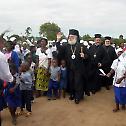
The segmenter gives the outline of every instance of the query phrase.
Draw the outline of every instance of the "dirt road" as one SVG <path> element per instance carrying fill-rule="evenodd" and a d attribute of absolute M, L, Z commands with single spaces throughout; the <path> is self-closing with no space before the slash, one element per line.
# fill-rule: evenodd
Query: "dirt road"
<path fill-rule="evenodd" d="M 69 101 L 68 98 L 58 100 L 54 101 L 48 101 L 46 97 L 42 97 L 35 100 L 35 103 L 33 103 L 33 112 L 32 116 L 27 118 L 22 116 L 17 119 L 17 126 L 126 126 L 126 112 L 121 110 L 117 113 L 113 113 L 112 110 L 114 106 L 114 100 L 112 88 L 110 91 L 103 89 L 98 93 L 89 97 L 85 97 L 85 100 L 80 103 L 81 104 L 76 105 L 73 101 Z M 2 114 L 3 118 L 3 126 L 12 126 L 11 121 L 11 119 L 8 110 L 4 110 Z"/>

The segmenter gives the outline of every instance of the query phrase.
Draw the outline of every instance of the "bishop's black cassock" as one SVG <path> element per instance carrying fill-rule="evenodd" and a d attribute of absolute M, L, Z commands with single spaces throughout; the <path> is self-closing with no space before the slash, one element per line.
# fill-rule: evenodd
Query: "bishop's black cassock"
<path fill-rule="evenodd" d="M 87 48 L 83 45 L 78 42 L 74 45 L 67 44 L 63 46 L 60 46 L 60 43 L 57 43 L 58 55 L 58 56 L 60 60 L 62 59 L 66 60 L 67 64 L 68 72 L 68 79 L 69 85 L 68 83 L 70 90 L 70 96 L 75 98 L 76 99 L 81 100 L 81 99 L 83 96 L 84 89 L 86 84 L 87 78 L 86 65 L 88 57 L 88 55 Z M 81 51 L 85 54 L 85 58 L 81 58 L 80 55 Z M 74 54 L 76 56 L 73 56 L 73 52 Z"/>

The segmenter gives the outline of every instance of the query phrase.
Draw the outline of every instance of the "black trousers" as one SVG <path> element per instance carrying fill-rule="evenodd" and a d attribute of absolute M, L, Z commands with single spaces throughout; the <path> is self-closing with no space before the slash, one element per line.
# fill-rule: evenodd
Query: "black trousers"
<path fill-rule="evenodd" d="M 26 110 L 29 112 L 31 112 L 31 102 L 32 94 L 32 90 L 22 90 L 21 93 L 21 108 L 25 108 L 26 106 Z"/>
<path fill-rule="evenodd" d="M 83 96 L 84 92 L 84 88 L 83 77 L 81 73 L 77 71 L 71 70 L 69 70 L 69 76 L 68 74 L 69 78 L 69 81 L 70 95 L 75 97 L 75 99 L 79 99 L 80 100 Z"/>
<path fill-rule="evenodd" d="M 100 73 L 98 69 L 94 67 L 95 68 L 89 69 L 90 71 L 88 74 L 88 83 L 87 81 L 88 90 L 92 92 L 93 91 L 99 91 L 101 87 L 102 83 L 101 85 L 101 80 L 102 76 L 101 78 Z"/>

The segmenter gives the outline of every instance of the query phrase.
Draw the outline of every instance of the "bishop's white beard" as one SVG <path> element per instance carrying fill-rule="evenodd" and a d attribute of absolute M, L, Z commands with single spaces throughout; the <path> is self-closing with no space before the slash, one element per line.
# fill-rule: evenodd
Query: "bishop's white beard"
<path fill-rule="evenodd" d="M 75 45 L 77 41 L 75 38 L 74 40 L 70 41 L 72 40 L 68 40 L 68 43 L 71 45 Z"/>

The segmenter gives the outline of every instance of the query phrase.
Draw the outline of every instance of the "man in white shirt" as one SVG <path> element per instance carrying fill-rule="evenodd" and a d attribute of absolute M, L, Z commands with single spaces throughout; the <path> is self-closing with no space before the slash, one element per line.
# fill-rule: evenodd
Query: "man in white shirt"
<path fill-rule="evenodd" d="M 9 66 L 7 62 L 7 60 L 5 56 L 2 52 L 3 47 L 4 48 L 5 41 L 1 36 L 0 39 L 0 83 L 1 87 L 0 85 L 1 88 L 3 84 L 1 83 L 4 81 L 8 82 L 12 82 L 13 81 L 13 77 L 11 73 L 10 74 Z M 0 97 L 0 126 L 1 126 L 1 112 L 3 108 L 3 98 L 1 94 L 2 94 L 2 89 L 0 89 L 1 92 Z"/>
<path fill-rule="evenodd" d="M 13 81 L 13 77 L 11 73 L 10 74 L 9 66 L 7 60 L 5 56 L 2 52 L 2 50 L 4 46 L 5 40 L 4 39 L 0 37 L 0 78 L 1 80 L 5 80 L 7 82 L 12 82 Z"/>

